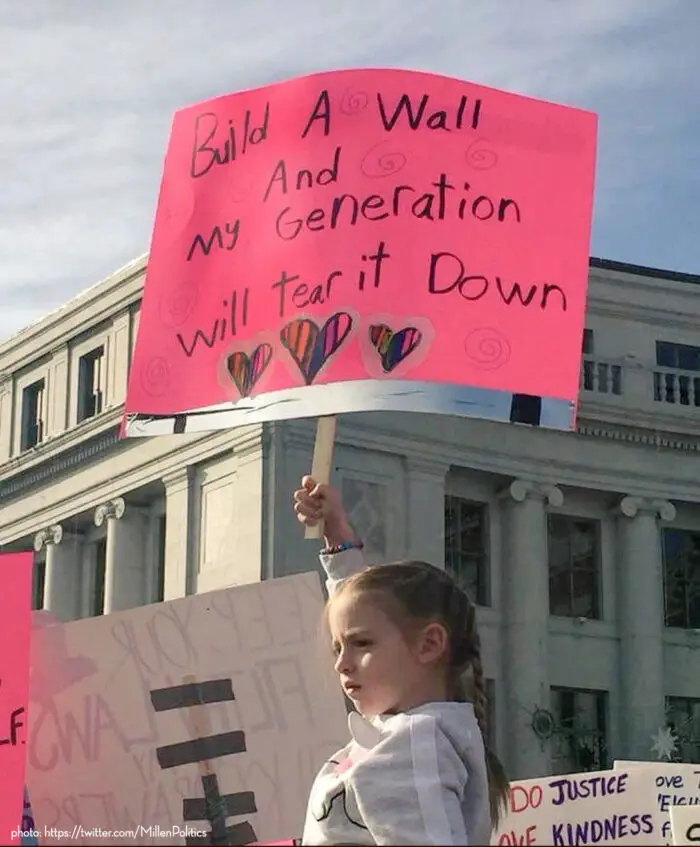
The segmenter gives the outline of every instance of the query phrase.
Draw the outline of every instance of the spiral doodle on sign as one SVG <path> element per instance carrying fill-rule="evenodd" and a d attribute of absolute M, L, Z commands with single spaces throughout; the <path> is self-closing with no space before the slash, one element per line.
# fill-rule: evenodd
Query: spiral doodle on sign
<path fill-rule="evenodd" d="M 381 178 L 394 175 L 403 169 L 407 163 L 407 159 L 405 155 L 399 151 L 389 148 L 382 152 L 382 148 L 386 148 L 393 142 L 381 142 L 369 149 L 364 156 L 361 163 L 361 170 L 364 175 L 370 178 Z"/>
<path fill-rule="evenodd" d="M 475 170 L 489 170 L 496 166 L 498 162 L 498 155 L 492 148 L 489 141 L 485 139 L 476 139 L 469 147 L 466 152 L 465 157 L 468 165 Z"/>
<path fill-rule="evenodd" d="M 167 360 L 162 357 L 153 357 L 145 362 L 141 369 L 140 376 L 140 380 L 142 388 L 145 394 L 156 397 L 164 395 L 168 391 L 170 384 L 170 369 Z"/>
<path fill-rule="evenodd" d="M 472 366 L 485 370 L 494 370 L 502 367 L 507 364 L 511 356 L 511 349 L 509 341 L 496 329 L 488 327 L 475 329 L 467 335 L 464 344 L 464 350 Z"/>
<path fill-rule="evenodd" d="M 369 105 L 369 95 L 364 91 L 355 91 L 351 89 L 347 89 L 341 99 L 340 110 L 343 114 L 350 115 L 356 114 L 364 110 Z"/>
<path fill-rule="evenodd" d="M 183 324 L 192 313 L 197 303 L 198 295 L 197 285 L 193 283 L 188 284 L 182 284 L 162 295 L 159 302 L 159 313 L 161 324 L 170 327 L 177 327 Z"/>

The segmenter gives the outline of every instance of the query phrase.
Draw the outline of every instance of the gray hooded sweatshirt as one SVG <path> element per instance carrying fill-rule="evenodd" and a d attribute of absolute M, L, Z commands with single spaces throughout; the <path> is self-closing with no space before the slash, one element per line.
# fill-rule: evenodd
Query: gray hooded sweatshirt
<path fill-rule="evenodd" d="M 366 718 L 353 711 L 349 716 L 351 742 L 325 763 L 315 780 L 310 795 L 302 840 L 302 845 L 488 845 L 491 835 L 488 789 L 483 740 L 471 703 L 431 702 L 403 713 Z M 321 562 L 328 576 L 327 585 L 330 594 L 343 579 L 367 566 L 359 550 L 349 550 L 333 555 L 321 555 Z"/>

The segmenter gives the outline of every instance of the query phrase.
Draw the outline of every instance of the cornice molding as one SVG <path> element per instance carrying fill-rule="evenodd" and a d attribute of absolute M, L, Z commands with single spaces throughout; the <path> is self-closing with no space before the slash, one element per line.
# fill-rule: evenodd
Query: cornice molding
<path fill-rule="evenodd" d="M 700 452 L 700 438 L 678 434 L 664 434 L 659 431 L 652 431 L 639 428 L 626 427 L 622 425 L 613 423 L 588 421 L 584 423 L 579 423 L 576 430 L 578 434 L 589 437 L 624 442 L 657 448 L 665 448 L 676 451 L 687 452 Z"/>
<path fill-rule="evenodd" d="M 110 276 L 84 291 L 36 323 L 20 331 L 0 344 L 0 366 L 3 371 L 15 372 L 29 366 L 36 360 L 51 354 L 63 345 L 69 343 L 76 334 L 75 321 L 84 313 L 85 319 L 80 321 L 80 333 L 90 326 L 96 326 L 108 319 L 114 319 L 119 312 L 130 307 L 141 298 L 147 263 L 147 254 L 136 259 Z"/>
<path fill-rule="evenodd" d="M 682 312 L 663 308 L 657 305 L 651 306 L 618 301 L 595 299 L 591 298 L 586 313 L 587 317 L 598 316 L 636 322 L 653 326 L 659 326 L 677 329 L 697 329 L 697 315 L 692 312 Z M 659 297 L 663 295 L 663 291 L 658 290 Z"/>
<path fill-rule="evenodd" d="M 119 406 L 102 413 L 43 441 L 35 447 L 12 458 L 0 465 L 0 492 L 3 492 L 9 480 L 17 475 L 26 473 L 43 465 L 56 461 L 67 452 L 79 448 L 94 437 L 101 436 L 119 425 L 123 414 L 123 407 Z"/>
<path fill-rule="evenodd" d="M 44 525 L 61 520 L 66 514 L 75 514 L 95 508 L 102 502 L 112 498 L 115 490 L 127 492 L 142 486 L 147 483 L 159 480 L 181 469 L 183 465 L 195 465 L 232 451 L 231 430 L 222 430 L 215 433 L 204 433 L 201 438 L 190 440 L 185 436 L 178 436 L 184 443 L 168 452 L 152 457 L 147 461 L 135 464 L 131 463 L 109 480 L 104 481 L 90 489 L 74 493 L 61 500 L 53 500 L 48 504 L 32 504 L 32 509 L 10 524 L 0 525 L 0 543 L 7 543 L 35 532 Z M 125 439 L 121 444 L 138 443 L 139 439 Z"/>

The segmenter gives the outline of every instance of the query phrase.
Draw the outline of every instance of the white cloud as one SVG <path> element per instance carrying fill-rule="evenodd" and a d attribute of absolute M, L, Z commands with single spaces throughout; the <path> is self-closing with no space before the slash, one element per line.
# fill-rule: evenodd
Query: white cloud
<path fill-rule="evenodd" d="M 468 0 L 375 0 L 365 3 L 332 4 L 318 0 L 235 2 L 230 0 L 172 1 L 146 4 L 138 0 L 35 0 L 30 4 L 15 3 L 0 25 L 0 98 L 4 114 L 0 126 L 0 256 L 0 339 L 34 320 L 147 249 L 170 120 L 176 108 L 221 94 L 319 70 L 357 66 L 399 66 L 437 72 L 597 111 L 600 115 L 600 142 L 593 252 L 611 258 L 690 271 L 700 266 L 695 205 L 699 186 L 697 145 L 700 123 L 694 90 L 700 69 L 696 40 L 700 27 L 700 4 L 674 0 L 586 0 L 585 4 L 552 0 Z"/>

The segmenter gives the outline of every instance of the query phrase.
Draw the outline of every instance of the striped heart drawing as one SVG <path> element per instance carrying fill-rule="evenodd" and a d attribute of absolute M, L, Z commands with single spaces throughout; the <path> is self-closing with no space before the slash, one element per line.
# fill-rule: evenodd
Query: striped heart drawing
<path fill-rule="evenodd" d="M 323 367 L 340 348 L 352 330 L 353 322 L 351 315 L 344 312 L 338 312 L 327 319 L 321 327 L 312 320 L 307 318 L 295 319 L 283 327 L 280 333 L 280 339 L 299 369 L 306 385 L 311 385 Z"/>
<path fill-rule="evenodd" d="M 379 355 L 382 367 L 385 373 L 389 373 L 419 347 L 423 339 L 421 331 L 415 327 L 405 327 L 395 332 L 385 324 L 370 325 L 369 332 L 370 340 Z"/>
<path fill-rule="evenodd" d="M 248 396 L 267 368 L 272 358 L 273 352 L 272 346 L 267 343 L 262 343 L 255 348 L 250 355 L 242 351 L 237 351 L 228 356 L 226 363 L 227 370 L 234 384 L 242 397 Z"/>

